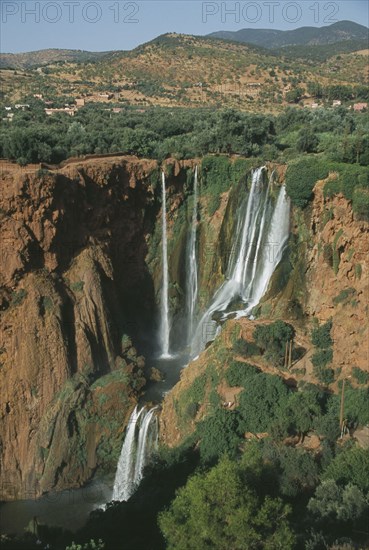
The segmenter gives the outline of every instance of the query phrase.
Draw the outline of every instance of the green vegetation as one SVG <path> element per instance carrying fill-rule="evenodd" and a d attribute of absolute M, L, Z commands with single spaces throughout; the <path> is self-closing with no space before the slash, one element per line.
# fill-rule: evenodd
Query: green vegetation
<path fill-rule="evenodd" d="M 206 474 L 198 474 L 190 478 L 185 487 L 179 490 L 175 499 L 168 510 L 159 516 L 159 523 L 167 542 L 167 549 L 189 550 L 196 548 L 212 548 L 216 549 L 229 548 L 236 550 L 247 548 L 256 548 L 261 545 L 266 548 L 277 548 L 282 546 L 287 550 L 293 548 L 295 539 L 288 520 L 291 510 L 281 499 L 257 494 L 254 485 L 248 482 L 250 472 L 242 465 L 225 458 Z"/>
<path fill-rule="evenodd" d="M 311 157 L 301 157 L 289 163 L 286 175 L 286 189 L 294 205 L 302 208 L 306 207 L 312 198 L 313 187 L 318 180 L 326 178 L 328 175 L 328 169 L 325 161 L 313 156 Z"/>
<path fill-rule="evenodd" d="M 316 325 L 311 334 L 312 343 L 317 348 L 311 358 L 314 374 L 322 384 L 327 385 L 331 384 L 334 380 L 334 370 L 327 366 L 332 362 L 333 356 L 333 348 L 332 350 L 333 341 L 331 337 L 332 319 L 329 319 L 327 322 L 320 326 L 315 318 Z M 337 234 L 339 239 L 340 235 Z"/>
<path fill-rule="evenodd" d="M 97 541 L 91 540 L 87 543 L 79 544 L 72 542 L 73 543 L 64 550 L 104 550 L 105 546 L 105 545 L 101 539 Z"/>
<path fill-rule="evenodd" d="M 235 163 L 231 163 L 227 157 L 221 156 L 212 156 L 203 158 L 201 165 L 201 172 L 203 187 L 203 193 L 210 196 L 208 208 L 209 216 L 213 215 L 218 208 L 220 203 L 220 194 L 228 190 L 231 185 L 238 182 L 245 175 L 246 169 L 246 164 L 245 160 L 238 159 Z"/>
<path fill-rule="evenodd" d="M 225 378 L 227 382 L 230 386 L 241 386 L 245 387 L 253 380 L 254 376 L 260 372 L 258 368 L 250 364 L 236 361 L 231 361 L 227 369 L 225 374 Z"/>
<path fill-rule="evenodd" d="M 267 325 L 258 325 L 255 330 L 253 335 L 256 343 L 262 350 L 267 361 L 274 365 L 283 365 L 285 355 L 286 343 L 294 339 L 295 331 L 292 325 L 279 320 Z"/>
<path fill-rule="evenodd" d="M 78 281 L 71 284 L 71 290 L 74 292 L 83 292 L 84 285 L 84 281 Z"/>
<path fill-rule="evenodd" d="M 352 372 L 352 374 L 358 383 L 363 385 L 368 383 L 369 381 L 369 373 L 357 367 L 353 367 Z"/>
<path fill-rule="evenodd" d="M 11 298 L 11 306 L 18 306 L 22 304 L 25 299 L 27 295 L 27 291 L 25 289 L 21 289 L 17 291 L 13 291 Z"/>
<path fill-rule="evenodd" d="M 350 288 L 343 289 L 337 296 L 332 299 L 333 303 L 335 306 L 341 303 L 343 303 L 347 301 L 353 297 L 356 293 L 356 291 L 354 288 L 350 287 Z"/>
<path fill-rule="evenodd" d="M 313 345 L 319 348 L 323 349 L 331 347 L 333 343 L 330 332 L 332 327 L 332 318 L 324 324 L 313 329 L 311 337 Z"/>

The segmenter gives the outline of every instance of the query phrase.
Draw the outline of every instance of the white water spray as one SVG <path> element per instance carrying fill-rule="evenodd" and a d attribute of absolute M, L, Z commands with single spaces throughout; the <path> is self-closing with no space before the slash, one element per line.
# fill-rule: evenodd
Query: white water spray
<path fill-rule="evenodd" d="M 144 407 L 138 411 L 137 405 L 130 418 L 120 456 L 116 473 L 113 491 L 112 500 L 119 501 L 127 501 L 134 492 L 142 479 L 144 469 L 147 464 L 151 454 L 158 447 L 158 425 L 157 418 L 155 414 L 157 407 L 148 410 Z"/>
<path fill-rule="evenodd" d="M 280 261 L 289 235 L 289 216 L 290 204 L 283 186 L 273 209 L 270 194 L 270 181 L 267 187 L 264 183 L 263 173 L 265 166 L 253 172 L 251 187 L 246 203 L 240 211 L 243 221 L 237 223 L 236 236 L 228 269 L 229 277 L 216 292 L 210 305 L 200 320 L 196 330 L 192 344 L 192 356 L 197 355 L 205 346 L 207 342 L 213 340 L 221 328 L 213 318 L 214 312 L 223 312 L 222 320 L 231 315 L 238 317 L 249 315 L 266 291 L 275 268 Z M 244 302 L 244 308 L 225 313 L 230 304 L 237 300 Z"/>
<path fill-rule="evenodd" d="M 162 358 L 170 358 L 169 347 L 170 326 L 169 321 L 169 299 L 168 295 L 169 289 L 168 259 L 167 242 L 167 231 L 166 208 L 166 185 L 164 172 L 162 172 L 162 269 L 163 275 L 161 299 L 161 318 L 160 331 L 161 353 Z"/>
<path fill-rule="evenodd" d="M 194 177 L 193 200 L 194 200 L 191 220 L 190 237 L 188 246 L 187 263 L 186 268 L 188 275 L 186 294 L 187 302 L 187 339 L 190 344 L 193 334 L 193 330 L 198 291 L 198 270 L 196 248 L 197 221 L 198 211 L 198 169 L 196 165 Z"/>

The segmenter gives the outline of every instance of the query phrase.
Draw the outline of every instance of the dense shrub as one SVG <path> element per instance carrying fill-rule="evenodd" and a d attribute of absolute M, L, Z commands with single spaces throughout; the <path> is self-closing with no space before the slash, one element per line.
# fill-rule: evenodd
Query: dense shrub
<path fill-rule="evenodd" d="M 348 483 L 352 483 L 361 489 L 366 492 L 369 491 L 369 453 L 367 449 L 363 449 L 355 446 L 350 449 L 343 449 L 328 466 L 322 476 L 322 480 L 333 480 L 340 485 L 345 485 Z"/>
<path fill-rule="evenodd" d="M 232 361 L 229 366 L 226 372 L 225 376 L 227 383 L 231 386 L 241 386 L 246 387 L 260 371 L 258 368 L 253 365 L 247 363 Z"/>
<path fill-rule="evenodd" d="M 312 356 L 311 360 L 314 367 L 319 368 L 325 367 L 327 365 L 332 362 L 333 357 L 333 353 L 332 349 L 322 349 L 324 350 L 319 350 L 315 352 Z"/>
<path fill-rule="evenodd" d="M 350 298 L 355 294 L 356 294 L 356 290 L 355 289 L 350 287 L 351 288 L 346 288 L 340 291 L 340 293 L 335 297 L 332 299 L 334 305 L 338 305 L 340 303 L 344 302 Z"/>
<path fill-rule="evenodd" d="M 259 350 L 258 346 L 254 343 L 253 342 L 249 342 L 241 338 L 237 339 L 233 346 L 234 351 L 240 355 L 244 357 L 250 357 L 254 355 L 258 355 L 259 354 Z"/>
<path fill-rule="evenodd" d="M 352 427 L 363 426 L 369 423 L 369 387 L 361 388 L 353 388 L 347 381 L 345 389 L 345 402 L 344 413 L 349 422 Z"/>
<path fill-rule="evenodd" d="M 328 175 L 328 170 L 324 161 L 314 156 L 304 156 L 292 161 L 288 165 L 286 176 L 286 190 L 293 204 L 301 208 L 305 208 L 312 198 L 314 185 L 318 180 L 326 178 Z"/>
<path fill-rule="evenodd" d="M 353 377 L 354 377 L 359 384 L 367 384 L 369 381 L 369 373 L 357 367 L 353 367 L 352 372 Z"/>
<path fill-rule="evenodd" d="M 230 548 L 240 550 L 244 548 L 282 548 L 292 550 L 295 540 L 287 518 L 291 509 L 279 498 L 273 498 L 268 495 L 259 496 L 256 490 L 248 484 L 241 467 L 237 463 L 224 459 L 207 473 L 200 473 L 192 477 L 183 488 L 179 490 L 175 499 L 168 510 L 160 514 L 159 523 L 167 542 L 168 550 L 186 550 L 198 548 L 219 549 Z"/>
<path fill-rule="evenodd" d="M 369 220 L 369 191 L 358 186 L 353 193 L 353 210 L 360 218 L 365 220 Z"/>
<path fill-rule="evenodd" d="M 284 360 L 286 343 L 294 338 L 295 332 L 293 326 L 280 320 L 279 320 L 267 325 L 259 325 L 255 328 L 253 336 L 256 343 L 265 353 L 265 358 L 273 364 L 276 365 L 282 365 Z"/>
<path fill-rule="evenodd" d="M 200 439 L 200 453 L 201 459 L 205 462 L 213 462 L 224 454 L 231 456 L 235 456 L 240 443 L 240 439 L 237 433 L 237 424 L 236 415 L 234 412 L 219 408 L 211 415 L 207 417 L 198 425 L 197 432 Z"/>
<path fill-rule="evenodd" d="M 331 347 L 333 343 L 331 336 L 332 318 L 324 324 L 319 327 L 314 328 L 311 336 L 313 345 L 319 348 L 324 349 Z"/>
<path fill-rule="evenodd" d="M 239 398 L 239 430 L 241 434 L 247 431 L 255 433 L 268 431 L 272 425 L 285 410 L 287 403 L 289 390 L 280 377 L 262 373 L 254 377 L 251 385 L 247 386 L 241 394 Z"/>

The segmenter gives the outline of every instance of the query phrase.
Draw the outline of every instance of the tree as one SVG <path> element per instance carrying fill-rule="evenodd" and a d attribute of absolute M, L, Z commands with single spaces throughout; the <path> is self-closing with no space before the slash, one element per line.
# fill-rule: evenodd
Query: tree
<path fill-rule="evenodd" d="M 338 484 L 342 485 L 350 483 L 354 484 L 365 492 L 369 492 L 369 453 L 367 449 L 362 449 L 356 446 L 348 450 L 345 449 L 337 455 L 333 461 L 329 465 L 322 476 L 324 480 L 334 480 Z"/>
<path fill-rule="evenodd" d="M 273 499 L 268 496 L 262 498 L 246 483 L 241 467 L 226 458 L 206 474 L 198 474 L 189 479 L 185 487 L 179 490 L 169 509 L 159 515 L 159 524 L 168 544 L 168 550 L 192 550 L 196 548 L 223 550 L 231 548 L 235 550 L 254 549 L 262 547 L 271 549 L 276 548 L 292 549 L 294 542 L 294 536 L 289 525 L 288 518 L 291 509 L 279 498 Z"/>
<path fill-rule="evenodd" d="M 253 378 L 252 385 L 248 385 L 240 395 L 239 400 L 239 432 L 242 434 L 247 431 L 255 433 L 268 431 L 275 420 L 285 413 L 284 412 L 287 403 L 289 390 L 280 377 L 262 373 Z"/>
<path fill-rule="evenodd" d="M 219 458 L 226 453 L 233 457 L 236 453 L 240 442 L 240 438 L 237 433 L 237 423 L 236 416 L 234 412 L 221 409 L 216 409 L 214 413 L 206 418 L 198 427 L 198 434 L 200 438 L 200 451 L 201 459 L 207 463 Z"/>
<path fill-rule="evenodd" d="M 267 325 L 258 325 L 255 330 L 253 335 L 256 343 L 259 347 L 265 351 L 265 358 L 276 365 L 283 364 L 286 343 L 294 338 L 295 332 L 293 326 L 280 320 L 279 320 Z"/>
<path fill-rule="evenodd" d="M 302 128 L 299 133 L 296 145 L 296 147 L 299 152 L 314 153 L 317 151 L 319 144 L 319 139 L 316 135 L 311 128 Z"/>
<path fill-rule="evenodd" d="M 331 336 L 332 318 L 324 324 L 319 327 L 314 328 L 311 335 L 313 345 L 319 348 L 324 349 L 331 347 L 333 343 Z"/>
<path fill-rule="evenodd" d="M 300 435 L 305 435 L 308 431 L 312 429 L 314 423 L 314 419 L 318 417 L 321 413 L 321 408 L 318 395 L 312 392 L 306 391 L 302 392 L 297 392 L 291 393 L 288 403 L 286 415 L 289 419 L 290 429 L 292 433 L 296 433 Z"/>
<path fill-rule="evenodd" d="M 351 521 L 359 519 L 364 513 L 368 511 L 368 503 L 362 491 L 355 485 L 349 483 L 342 488 L 333 480 L 325 480 L 317 488 L 315 492 L 315 496 L 311 498 L 308 504 L 308 510 L 322 520 L 327 519 L 339 521 Z"/>
<path fill-rule="evenodd" d="M 308 204 L 313 196 L 312 192 L 315 184 L 319 179 L 323 179 L 328 176 L 329 171 L 325 163 L 321 162 L 315 157 L 303 157 L 289 163 L 286 175 L 286 189 L 287 193 L 290 197 L 293 204 L 301 208 L 305 208 Z"/>
<path fill-rule="evenodd" d="M 295 88 L 286 93 L 286 101 L 289 103 L 298 103 L 301 99 L 304 93 L 304 90 L 301 88 Z"/>

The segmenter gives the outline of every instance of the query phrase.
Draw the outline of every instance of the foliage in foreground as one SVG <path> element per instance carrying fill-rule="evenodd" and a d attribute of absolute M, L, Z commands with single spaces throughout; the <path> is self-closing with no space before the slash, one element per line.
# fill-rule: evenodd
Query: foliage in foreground
<path fill-rule="evenodd" d="M 265 548 L 279 548 L 292 549 L 295 538 L 291 530 L 288 519 L 292 509 L 280 499 L 269 496 L 260 496 L 248 482 L 249 473 L 243 465 L 225 458 L 206 474 L 198 474 L 190 478 L 185 487 L 179 490 L 168 511 L 161 513 L 159 517 L 159 523 L 167 542 L 167 550 L 191 550 L 195 548 L 221 549 L 228 548 L 239 550 L 246 548 L 256 548 L 261 545 Z"/>

